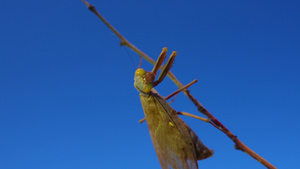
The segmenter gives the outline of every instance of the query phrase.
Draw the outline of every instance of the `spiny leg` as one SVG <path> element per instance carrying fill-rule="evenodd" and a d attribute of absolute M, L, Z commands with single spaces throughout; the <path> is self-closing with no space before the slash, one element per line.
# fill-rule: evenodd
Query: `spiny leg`
<path fill-rule="evenodd" d="M 165 77 L 169 71 L 172 66 L 173 63 L 177 54 L 177 52 L 175 51 L 173 51 L 168 60 L 166 64 L 165 64 L 163 69 L 158 78 L 154 83 L 153 81 L 153 87 L 157 86 Z"/>
<path fill-rule="evenodd" d="M 157 74 L 157 73 L 165 59 L 167 52 L 168 49 L 165 47 L 162 49 L 162 51 L 159 56 L 152 70 L 152 71 L 155 77 Z"/>

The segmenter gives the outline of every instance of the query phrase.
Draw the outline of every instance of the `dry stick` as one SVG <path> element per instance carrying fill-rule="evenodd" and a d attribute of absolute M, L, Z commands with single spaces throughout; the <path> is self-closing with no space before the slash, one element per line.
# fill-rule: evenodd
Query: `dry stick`
<path fill-rule="evenodd" d="M 221 123 L 207 110 L 204 107 L 200 102 L 194 98 L 188 90 L 183 90 L 184 94 L 194 103 L 198 110 L 199 111 L 208 117 L 212 122 L 211 124 L 216 127 L 227 135 L 235 144 L 235 148 L 242 151 L 246 153 L 262 164 L 266 167 L 270 169 L 275 169 L 277 168 L 257 154 L 240 141 L 240 140 Z M 89 10 L 99 17 L 104 23 L 106 25 L 110 28 L 117 37 L 121 40 L 120 44 L 123 46 L 127 46 L 145 59 L 152 64 L 156 63 L 155 62 L 155 61 L 136 47 L 132 44 L 126 39 L 107 21 L 106 20 L 95 8 L 95 7 L 84 0 L 81 1 L 87 6 Z M 179 88 L 183 87 L 183 84 L 170 72 L 169 71 L 168 76 L 178 87 Z"/>
<path fill-rule="evenodd" d="M 204 114 L 210 119 L 214 122 L 215 125 L 221 127 L 223 132 L 235 143 L 235 148 L 242 151 L 246 153 L 258 161 L 266 167 L 270 169 L 275 169 L 277 168 L 260 156 L 244 144 L 230 131 L 221 123 L 212 115 L 208 111 L 208 110 L 204 108 L 201 103 L 199 103 L 187 90 L 187 94 L 189 98 L 197 107 L 198 111 L 202 112 Z M 214 119 L 211 119 L 212 118 Z"/>

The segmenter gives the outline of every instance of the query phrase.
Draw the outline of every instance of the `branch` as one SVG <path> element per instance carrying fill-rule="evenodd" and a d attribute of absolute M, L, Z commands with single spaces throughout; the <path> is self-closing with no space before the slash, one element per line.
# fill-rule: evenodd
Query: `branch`
<path fill-rule="evenodd" d="M 209 118 L 212 123 L 211 124 L 220 130 L 228 136 L 235 144 L 235 148 L 242 151 L 246 153 L 256 160 L 269 169 L 276 169 L 276 167 L 274 166 L 245 145 L 239 139 L 211 114 L 197 99 L 193 97 L 191 93 L 187 89 L 182 91 L 184 92 L 184 93 L 194 104 L 197 107 L 198 111 L 202 113 Z M 132 44 L 119 33 L 102 15 L 97 11 L 95 7 L 84 0 L 81 1 L 87 6 L 90 11 L 97 15 L 99 19 L 101 19 L 104 24 L 109 27 L 114 34 L 121 40 L 120 44 L 123 46 L 126 46 L 138 54 L 152 64 L 156 63 L 155 62 L 154 60 L 139 49 Z M 169 72 L 167 76 L 175 83 L 178 88 L 179 88 L 183 87 L 183 84 L 176 78 L 172 72 Z"/>

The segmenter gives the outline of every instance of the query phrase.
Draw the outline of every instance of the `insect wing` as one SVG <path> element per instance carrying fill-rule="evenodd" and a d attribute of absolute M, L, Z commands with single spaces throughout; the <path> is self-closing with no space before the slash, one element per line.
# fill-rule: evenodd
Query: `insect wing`
<path fill-rule="evenodd" d="M 165 100 L 158 95 L 154 94 L 146 95 L 140 94 L 141 103 L 145 114 L 150 135 L 159 160 L 161 165 L 163 169 L 198 169 L 197 157 L 193 141 L 191 136 L 183 121 L 179 118 L 175 110 L 173 110 Z"/>
<path fill-rule="evenodd" d="M 205 159 L 212 156 L 214 153 L 214 151 L 210 149 L 202 143 L 202 142 L 193 130 L 183 121 L 181 121 L 185 124 L 186 128 L 188 131 L 193 141 L 197 157 L 197 160 L 200 160 Z"/>

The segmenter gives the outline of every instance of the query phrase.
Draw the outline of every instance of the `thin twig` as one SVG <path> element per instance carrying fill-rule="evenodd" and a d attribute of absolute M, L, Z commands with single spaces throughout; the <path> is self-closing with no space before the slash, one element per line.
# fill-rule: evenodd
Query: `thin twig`
<path fill-rule="evenodd" d="M 183 90 L 184 94 L 194 103 L 198 110 L 199 111 L 208 117 L 212 123 L 210 123 L 214 126 L 217 126 L 217 128 L 226 134 L 235 144 L 235 148 L 242 151 L 246 153 L 252 157 L 266 167 L 270 169 L 275 169 L 277 168 L 257 154 L 240 141 L 238 138 L 221 123 L 206 109 L 204 107 L 201 103 L 196 100 L 188 90 Z M 95 7 L 84 0 L 81 1 L 87 6 L 89 10 L 99 17 L 103 22 L 104 24 L 108 26 L 115 35 L 121 40 L 120 44 L 126 46 L 131 49 L 142 57 L 153 65 L 155 63 L 155 61 L 139 49 L 132 44 L 126 39 L 108 22 L 95 8 Z M 183 84 L 175 77 L 173 73 L 169 72 L 168 76 L 176 85 L 179 88 L 183 87 Z"/>

